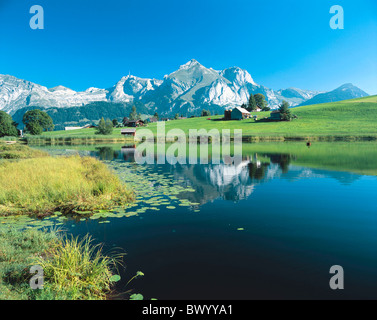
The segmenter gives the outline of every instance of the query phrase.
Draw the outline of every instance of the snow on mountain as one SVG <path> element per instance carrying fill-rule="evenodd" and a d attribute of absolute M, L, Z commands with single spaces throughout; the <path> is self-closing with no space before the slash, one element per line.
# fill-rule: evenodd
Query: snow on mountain
<path fill-rule="evenodd" d="M 22 108 L 29 106 L 49 107 L 53 106 L 58 107 L 69 107 L 85 105 L 95 101 L 106 101 L 106 90 L 103 89 L 91 88 L 83 92 L 76 92 L 68 88 L 62 86 L 58 86 L 50 89 L 40 85 L 8 75 L 0 75 L 0 109 L 11 114 Z"/>
<path fill-rule="evenodd" d="M 235 86 L 240 87 L 246 84 L 251 84 L 255 86 L 257 86 L 250 74 L 245 70 L 242 69 L 238 67 L 233 67 L 220 71 L 219 73 L 220 75 L 229 81 Z"/>
<path fill-rule="evenodd" d="M 145 79 L 129 75 L 130 76 L 122 77 L 121 79 L 115 86 L 110 89 L 108 89 L 108 93 L 107 97 L 109 101 L 116 102 L 122 102 L 127 103 L 133 101 L 134 99 L 138 100 L 142 99 L 147 92 L 154 90 L 160 86 L 162 82 L 161 80 L 151 79 Z"/>
<path fill-rule="evenodd" d="M 210 109 L 214 108 L 220 112 L 224 109 L 236 107 L 248 102 L 249 95 L 259 93 L 264 94 L 270 108 L 276 109 L 284 99 L 289 102 L 292 107 L 318 101 L 338 101 L 344 98 L 348 99 L 366 95 L 361 89 L 348 84 L 330 93 L 326 93 L 292 88 L 275 91 L 256 83 L 250 74 L 245 70 L 238 67 L 233 67 L 218 71 L 211 68 L 206 68 L 194 59 L 181 66 L 177 71 L 165 76 L 163 80 L 141 78 L 130 75 L 123 77 L 112 87 L 108 89 L 90 88 L 82 92 L 77 92 L 63 86 L 59 86 L 49 89 L 40 85 L 8 75 L 0 75 L 0 110 L 13 114 L 19 109 L 30 106 L 45 107 L 56 107 L 61 108 L 82 106 L 93 102 L 100 101 L 122 103 L 128 104 L 138 100 L 153 112 L 157 110 L 160 114 L 189 113 L 197 113 L 204 108 Z"/>

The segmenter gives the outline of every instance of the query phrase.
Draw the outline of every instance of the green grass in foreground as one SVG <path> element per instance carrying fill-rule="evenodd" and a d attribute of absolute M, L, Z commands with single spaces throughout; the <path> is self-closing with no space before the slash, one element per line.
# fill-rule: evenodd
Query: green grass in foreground
<path fill-rule="evenodd" d="M 76 156 L 55 158 L 47 156 L 45 152 L 37 150 L 32 150 L 25 146 L 21 146 L 27 150 L 23 153 L 33 156 L 43 155 L 42 157 L 13 161 L 3 160 L 0 164 L 0 215 L 25 214 L 43 216 L 51 214 L 58 211 L 64 214 L 84 212 L 98 210 L 107 210 L 119 205 L 125 204 L 133 200 L 133 191 L 123 184 L 118 177 L 111 172 L 105 164 L 93 158 Z"/>
<path fill-rule="evenodd" d="M 213 120 L 207 120 L 208 117 L 195 118 L 182 120 L 178 120 L 166 122 L 166 131 L 176 128 L 182 129 L 187 135 L 190 129 L 228 129 L 232 130 L 237 129 L 243 129 L 243 136 L 270 137 L 315 137 L 338 136 L 358 137 L 367 136 L 377 137 L 377 95 L 363 98 L 317 105 L 299 107 L 291 109 L 293 114 L 297 114 L 298 118 L 290 122 L 255 122 L 253 119 L 240 121 L 211 121 L 222 119 L 222 115 L 209 117 Z M 83 129 L 72 131 L 56 131 L 43 133 L 43 138 L 51 137 L 89 137 L 95 135 L 95 129 Z M 270 116 L 270 112 L 252 113 L 260 119 Z M 157 124 L 153 123 L 146 127 L 154 132 L 157 130 Z M 120 136 L 120 129 L 114 129 L 113 134 L 109 138 Z"/>
<path fill-rule="evenodd" d="M 56 232 L 45 232 L 34 229 L 29 229 L 21 231 L 10 228 L 0 230 L 0 300 L 68 300 L 94 299 L 99 300 L 106 299 L 111 289 L 113 273 L 121 262 L 122 254 L 111 257 L 104 255 L 101 245 L 94 245 L 89 237 L 85 237 L 80 241 L 75 238 L 60 238 Z M 43 289 L 31 290 L 29 283 L 31 276 L 29 270 L 32 265 L 39 265 L 43 267 L 44 275 L 44 284 Z"/>

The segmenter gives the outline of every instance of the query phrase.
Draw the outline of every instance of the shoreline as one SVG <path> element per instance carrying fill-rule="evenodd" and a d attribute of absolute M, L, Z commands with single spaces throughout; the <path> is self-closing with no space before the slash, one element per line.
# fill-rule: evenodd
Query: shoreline
<path fill-rule="evenodd" d="M 335 135 L 315 136 L 303 135 L 291 136 L 287 135 L 277 136 L 261 136 L 245 135 L 241 137 L 243 143 L 272 142 L 309 141 L 320 142 L 346 142 L 369 141 L 377 141 L 377 135 L 360 135 L 356 136 L 352 135 Z M 112 137 L 79 137 L 81 136 L 73 137 L 49 137 L 40 136 L 36 137 L 19 139 L 20 143 L 26 144 L 31 146 L 46 145 L 93 145 L 107 143 L 111 144 L 128 143 L 138 143 L 142 142 L 134 139 L 119 137 L 120 138 Z M 165 142 L 176 142 L 178 139 L 165 139 Z M 230 136 L 230 141 L 234 141 L 234 137 Z M 154 137 L 154 142 L 158 142 L 157 137 Z M 200 137 L 197 137 L 198 143 L 200 143 Z M 211 142 L 211 138 L 209 137 L 207 142 Z M 189 135 L 185 137 L 189 140 Z"/>

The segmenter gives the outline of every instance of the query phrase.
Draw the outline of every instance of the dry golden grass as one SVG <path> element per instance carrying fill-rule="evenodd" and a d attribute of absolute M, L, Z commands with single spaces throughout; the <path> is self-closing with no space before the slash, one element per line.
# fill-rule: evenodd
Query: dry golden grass
<path fill-rule="evenodd" d="M 0 165 L 0 215 L 20 214 L 47 215 L 59 211 L 63 213 L 70 213 L 76 210 L 80 211 L 105 210 L 129 202 L 133 199 L 133 192 L 126 187 L 104 164 L 94 158 L 74 156 L 72 157 L 49 157 L 28 159 L 14 162 L 3 161 Z"/>
<path fill-rule="evenodd" d="M 48 153 L 47 153 L 43 151 L 30 148 L 28 146 L 17 143 L 9 145 L 2 141 L 0 141 L 0 159 L 26 159 L 31 158 L 48 157 Z"/>

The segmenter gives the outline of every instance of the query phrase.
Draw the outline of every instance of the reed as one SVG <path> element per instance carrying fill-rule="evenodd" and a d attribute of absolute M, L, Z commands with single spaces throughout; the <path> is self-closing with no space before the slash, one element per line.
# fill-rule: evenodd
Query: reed
<path fill-rule="evenodd" d="M 72 236 L 66 236 L 46 251 L 46 258 L 40 257 L 34 262 L 43 268 L 46 283 L 45 288 L 46 291 L 41 298 L 45 299 L 47 295 L 58 292 L 67 299 L 74 300 L 105 300 L 111 291 L 113 273 L 121 265 L 124 254 L 120 253 L 114 254 L 110 257 L 104 254 L 102 244 L 94 244 L 92 238 L 87 235 L 80 240 Z"/>
<path fill-rule="evenodd" d="M 44 152 L 44 151 L 32 149 L 24 145 L 20 144 L 17 143 L 8 145 L 0 141 L 0 159 L 23 159 L 34 158 L 47 157 L 48 153 Z"/>
<path fill-rule="evenodd" d="M 103 300 L 109 297 L 114 283 L 113 278 L 120 278 L 115 274 L 123 263 L 124 253 L 118 253 L 104 254 L 103 244 L 95 244 L 90 236 L 85 236 L 80 240 L 72 236 L 62 236 L 60 230 L 45 230 L 29 229 L 21 230 L 11 227 L 0 229 L 0 300 Z M 29 281 L 32 275 L 28 272 L 33 265 L 42 266 L 44 279 L 43 289 L 32 290 L 29 285 Z"/>
<path fill-rule="evenodd" d="M 132 191 L 120 181 L 118 177 L 109 170 L 106 165 L 93 158 L 87 157 L 71 156 L 73 157 L 48 157 L 27 159 L 20 161 L 3 161 L 0 165 L 0 215 L 23 214 L 45 216 L 58 211 L 64 214 L 82 211 L 107 210 L 127 203 L 132 201 L 134 196 Z"/>

